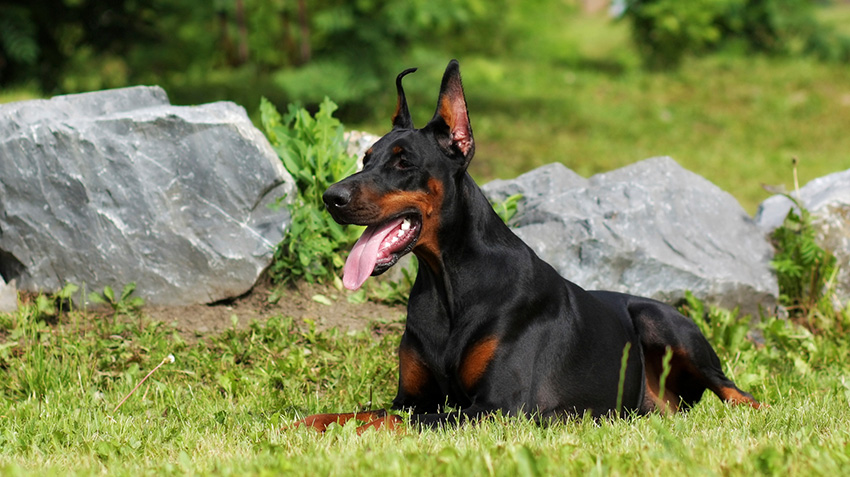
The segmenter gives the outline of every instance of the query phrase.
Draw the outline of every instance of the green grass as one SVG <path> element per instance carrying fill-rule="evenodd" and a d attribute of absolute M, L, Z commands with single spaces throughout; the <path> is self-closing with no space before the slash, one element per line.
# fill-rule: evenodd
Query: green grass
<path fill-rule="evenodd" d="M 717 348 L 731 377 L 772 407 L 760 410 L 728 406 L 709 395 L 689 413 L 597 422 L 582 418 L 542 428 L 526 420 L 497 417 L 454 429 L 393 434 L 372 432 L 357 437 L 352 423 L 320 435 L 309 429 L 280 429 L 307 413 L 345 411 L 388 404 L 393 397 L 397 376 L 394 353 L 399 341 L 399 333 L 326 331 L 280 317 L 189 342 L 166 325 L 125 318 L 117 323 L 93 313 L 72 312 L 47 325 L 35 305 L 26 305 L 17 313 L 0 317 L 0 475 L 93 475 L 173 475 L 196 474 L 237 475 L 451 475 L 650 474 L 657 475 L 846 474 L 850 468 L 850 345 L 842 330 L 850 329 L 850 316 L 846 311 L 830 329 L 815 335 L 786 321 L 767 320 L 762 327 L 765 343 L 760 347 L 743 338 L 748 326 L 731 313 L 712 311 L 712 325 L 703 327 Z M 171 353 L 176 359 L 160 368 L 116 412 L 115 407 L 145 375 Z"/>
<path fill-rule="evenodd" d="M 9 88 L 0 90 L 0 104 L 12 102 L 23 101 L 33 99 L 37 99 L 41 97 L 41 95 L 36 88 L 28 87 L 17 87 L 13 88 Z"/>

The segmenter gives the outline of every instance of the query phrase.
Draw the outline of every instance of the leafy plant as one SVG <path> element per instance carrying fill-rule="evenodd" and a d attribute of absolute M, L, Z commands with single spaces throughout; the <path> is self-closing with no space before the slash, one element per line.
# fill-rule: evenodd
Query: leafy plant
<path fill-rule="evenodd" d="M 70 311 L 72 307 L 72 297 L 80 288 L 72 283 L 68 283 L 62 289 L 55 293 L 51 294 L 45 294 L 41 293 L 34 297 L 33 304 L 33 318 L 37 321 L 41 321 L 46 322 L 57 317 L 64 312 Z"/>
<path fill-rule="evenodd" d="M 407 305 L 410 292 L 418 272 L 418 259 L 413 259 L 408 267 L 401 269 L 402 276 L 398 281 L 388 280 L 383 280 L 373 281 L 368 284 L 367 291 L 368 299 L 375 302 L 391 305 Z"/>
<path fill-rule="evenodd" d="M 699 326 L 701 331 L 719 352 L 734 353 L 752 348 L 752 342 L 748 339 L 751 329 L 750 320 L 739 318 L 737 311 L 729 311 L 714 307 L 707 306 L 690 292 L 686 290 L 684 302 L 679 311 L 689 317 Z"/>
<path fill-rule="evenodd" d="M 10 61 L 28 65 L 35 63 L 39 55 L 39 48 L 35 32 L 36 28 L 31 19 L 29 11 L 22 7 L 5 5 L 0 5 L 0 54 L 4 53 Z"/>
<path fill-rule="evenodd" d="M 120 295 L 117 298 L 111 286 L 105 286 L 102 293 L 93 292 L 89 294 L 88 298 L 92 302 L 109 306 L 113 311 L 113 323 L 118 316 L 140 316 L 141 309 L 144 305 L 144 299 L 140 297 L 134 297 L 130 296 L 136 291 L 136 284 L 132 282 L 124 286 Z"/>
<path fill-rule="evenodd" d="M 810 212 L 794 197 L 789 194 L 784 194 L 797 208 L 792 207 L 781 226 L 772 233 L 771 238 L 776 252 L 771 264 L 776 271 L 780 290 L 780 301 L 790 311 L 799 317 L 805 317 L 810 321 L 816 311 L 824 307 L 832 307 L 829 299 L 838 271 L 838 264 L 834 255 L 820 246 L 816 240 L 816 232 L 812 224 Z"/>
<path fill-rule="evenodd" d="M 505 224 L 509 224 L 509 221 L 516 215 L 519 201 L 523 198 L 523 194 L 515 194 L 506 198 L 502 201 L 491 201 L 491 204 L 497 214 Z"/>
<path fill-rule="evenodd" d="M 329 186 L 356 171 L 356 158 L 345 152 L 342 123 L 332 116 L 337 106 L 326 97 L 315 116 L 311 116 L 305 109 L 289 105 L 287 114 L 282 117 L 271 103 L 263 98 L 260 109 L 262 123 L 266 134 L 285 167 L 295 180 L 298 196 L 290 203 L 291 225 L 275 252 L 274 261 L 270 269 L 271 277 L 277 282 L 288 282 L 302 277 L 311 283 L 332 277 L 334 270 L 344 264 L 341 252 L 349 247 L 359 235 L 360 229 L 355 227 L 346 228 L 336 223 L 324 207 L 322 195 Z"/>

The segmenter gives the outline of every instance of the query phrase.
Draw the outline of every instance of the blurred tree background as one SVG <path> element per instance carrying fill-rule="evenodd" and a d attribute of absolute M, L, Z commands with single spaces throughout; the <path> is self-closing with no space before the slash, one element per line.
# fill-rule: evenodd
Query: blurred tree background
<path fill-rule="evenodd" d="M 416 51 L 423 49 L 430 53 L 446 51 L 494 51 L 510 34 L 495 27 L 508 5 L 506 0 L 211 0 L 44 0 L 0 3 L 0 86 L 27 84 L 48 95 L 118 87 L 130 84 L 161 84 L 177 103 L 195 103 L 228 98 L 255 110 L 261 94 L 281 102 L 296 101 L 316 105 L 327 95 L 346 109 L 368 115 L 364 108 L 373 94 L 378 93 Z M 478 45 L 478 37 L 487 39 Z"/>
<path fill-rule="evenodd" d="M 419 66 L 420 72 L 406 81 L 414 116 L 420 123 L 431 116 L 441 71 L 450 58 L 460 58 L 480 149 L 472 172 L 480 178 L 507 177 L 557 159 L 586 176 L 654 155 L 668 154 L 733 193 L 751 210 L 764 195 L 758 182 L 786 182 L 789 156 L 799 154 L 812 177 L 850 166 L 845 126 L 850 123 L 850 87 L 846 76 L 850 50 L 850 6 L 847 1 L 775 0 L 332 0 L 19 0 L 0 2 L 0 102 L 140 84 L 161 84 L 174 104 L 193 104 L 219 100 L 236 101 L 256 117 L 262 95 L 280 108 L 293 101 L 315 109 L 326 95 L 341 106 L 338 115 L 348 125 L 383 133 L 395 102 L 393 79 L 404 67 Z"/>

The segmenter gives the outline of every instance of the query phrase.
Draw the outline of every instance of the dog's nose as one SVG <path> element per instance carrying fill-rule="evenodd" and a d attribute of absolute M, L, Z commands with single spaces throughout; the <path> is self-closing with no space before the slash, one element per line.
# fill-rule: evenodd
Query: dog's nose
<path fill-rule="evenodd" d="M 323 200 L 327 209 L 341 209 L 345 207 L 350 203 L 352 196 L 350 189 L 347 187 L 341 187 L 331 186 L 323 195 Z"/>

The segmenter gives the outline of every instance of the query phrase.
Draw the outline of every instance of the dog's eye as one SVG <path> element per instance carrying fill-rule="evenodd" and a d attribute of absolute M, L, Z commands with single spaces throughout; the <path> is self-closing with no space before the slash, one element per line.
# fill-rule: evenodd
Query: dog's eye
<path fill-rule="evenodd" d="M 395 163 L 395 167 L 400 170 L 405 170 L 410 169 L 414 167 L 414 165 L 403 157 L 398 157 Z"/>

